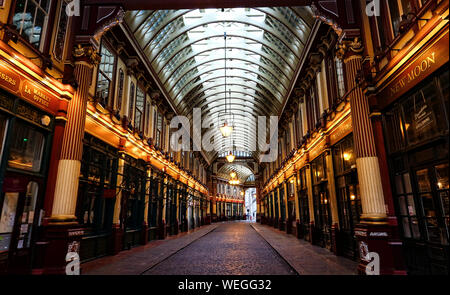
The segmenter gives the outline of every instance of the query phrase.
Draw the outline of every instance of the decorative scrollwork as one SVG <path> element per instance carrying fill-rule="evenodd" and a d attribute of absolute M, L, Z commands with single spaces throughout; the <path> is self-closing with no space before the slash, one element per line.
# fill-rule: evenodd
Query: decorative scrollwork
<path fill-rule="evenodd" d="M 79 44 L 77 45 L 76 45 L 73 51 L 73 55 L 76 59 L 83 60 L 83 59 L 90 63 L 94 65 L 98 65 L 100 63 L 101 57 L 98 52 L 92 45 L 85 45 Z"/>

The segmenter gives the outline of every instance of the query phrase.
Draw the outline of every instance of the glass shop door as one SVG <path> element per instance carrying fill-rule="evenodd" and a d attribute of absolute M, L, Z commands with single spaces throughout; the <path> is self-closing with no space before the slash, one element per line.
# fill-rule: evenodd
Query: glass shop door
<path fill-rule="evenodd" d="M 44 190 L 42 180 L 31 177 L 24 176 L 7 173 L 4 179 L 4 183 L 0 198 L 1 201 L 0 208 L 1 215 L 0 220 L 0 252 L 7 254 L 7 267 L 9 273 L 25 274 L 30 273 L 31 269 L 32 255 L 32 247 L 34 243 L 35 232 L 40 224 L 42 213 L 39 205 Z"/>

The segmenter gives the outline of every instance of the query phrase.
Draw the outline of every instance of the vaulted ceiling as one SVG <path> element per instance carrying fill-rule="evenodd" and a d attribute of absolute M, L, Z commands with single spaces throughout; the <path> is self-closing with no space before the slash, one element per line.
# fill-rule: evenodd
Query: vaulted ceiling
<path fill-rule="evenodd" d="M 213 143 L 214 151 L 204 152 L 211 163 L 219 154 L 233 149 L 241 151 L 252 152 L 257 143 L 257 116 L 279 115 L 286 99 L 292 89 L 296 74 L 299 70 L 302 54 L 315 20 L 311 8 L 305 7 L 247 8 L 178 10 L 148 10 L 130 11 L 126 13 L 125 20 L 148 59 L 153 70 L 169 98 L 181 114 L 191 118 L 193 108 L 201 108 L 203 123 L 210 127 L 214 135 Z M 225 138 L 221 136 L 219 126 L 226 120 L 232 122 L 234 129 L 231 137 Z"/>

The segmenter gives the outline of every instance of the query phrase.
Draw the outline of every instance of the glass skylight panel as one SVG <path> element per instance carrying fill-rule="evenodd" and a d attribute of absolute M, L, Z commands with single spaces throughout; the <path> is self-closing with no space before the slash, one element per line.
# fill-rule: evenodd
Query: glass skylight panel
<path fill-rule="evenodd" d="M 305 43 L 314 21 L 311 12 L 305 8 L 261 8 L 253 9 L 247 8 L 217 9 L 182 10 L 137 11 L 127 13 L 126 19 L 165 88 L 174 101 L 179 110 L 190 113 L 193 106 L 202 107 L 205 115 L 223 112 L 226 94 L 228 106 L 235 116 L 236 132 L 241 138 L 234 138 L 236 147 L 245 150 L 249 145 L 248 140 L 254 138 L 256 133 L 254 119 L 256 115 L 278 114 L 297 66 Z M 225 90 L 224 32 L 227 32 L 227 85 Z M 215 126 L 220 124 L 218 117 L 210 120 Z M 218 146 L 225 140 L 221 139 Z M 207 154 L 214 156 L 215 152 Z"/>

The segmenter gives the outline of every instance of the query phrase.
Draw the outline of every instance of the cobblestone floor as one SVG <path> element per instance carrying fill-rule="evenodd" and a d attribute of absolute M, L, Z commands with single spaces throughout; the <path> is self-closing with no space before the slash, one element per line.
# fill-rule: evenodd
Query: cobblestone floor
<path fill-rule="evenodd" d="M 205 226 L 191 233 L 160 241 L 152 242 L 145 246 L 135 248 L 129 251 L 122 251 L 118 255 L 101 258 L 82 265 L 82 274 L 94 275 L 99 274 L 189 275 L 267 275 L 350 274 L 354 274 L 356 270 L 356 263 L 347 259 L 335 256 L 327 250 L 315 246 L 267 226 L 245 222 L 227 222 Z"/>
<path fill-rule="evenodd" d="M 196 241 L 161 263 L 157 265 L 144 274 L 154 274 L 163 275 L 168 274 L 185 275 L 288 275 L 296 273 L 265 241 L 248 223 L 240 222 L 234 222 L 232 223 L 225 223 L 221 225 L 213 231 Z"/>

